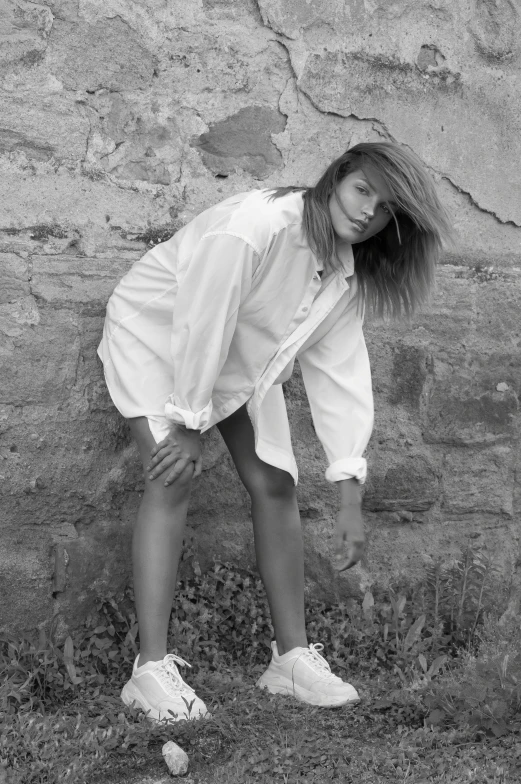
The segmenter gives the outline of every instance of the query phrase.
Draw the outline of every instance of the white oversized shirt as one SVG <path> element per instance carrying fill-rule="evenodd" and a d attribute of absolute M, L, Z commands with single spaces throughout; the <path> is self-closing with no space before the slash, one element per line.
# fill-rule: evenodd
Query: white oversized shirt
<path fill-rule="evenodd" d="M 175 422 L 204 432 L 246 403 L 255 434 L 255 449 L 261 459 L 298 477 L 281 383 L 289 378 L 298 357 L 316 431 L 330 463 L 325 478 L 332 482 L 353 477 L 365 482 L 366 462 L 363 455 L 373 428 L 373 404 L 370 367 L 362 330 L 362 319 L 351 247 L 343 250 L 344 271 L 319 278 L 322 266 L 308 245 L 302 228 L 303 192 L 293 192 L 278 199 L 270 199 L 270 191 L 258 190 L 234 196 L 203 212 L 167 241 L 154 247 L 130 269 L 117 286 L 108 302 L 103 339 L 97 351 L 103 362 L 108 389 L 117 408 L 126 417 L 147 416 L 155 441 L 160 441 Z"/>

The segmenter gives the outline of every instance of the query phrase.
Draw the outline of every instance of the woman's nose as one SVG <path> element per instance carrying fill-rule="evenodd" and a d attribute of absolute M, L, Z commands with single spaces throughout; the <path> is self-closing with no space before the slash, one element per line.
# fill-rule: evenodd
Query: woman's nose
<path fill-rule="evenodd" d="M 366 216 L 369 219 L 373 218 L 374 216 L 377 205 L 377 198 L 376 196 L 370 199 L 366 202 L 362 211 Z"/>

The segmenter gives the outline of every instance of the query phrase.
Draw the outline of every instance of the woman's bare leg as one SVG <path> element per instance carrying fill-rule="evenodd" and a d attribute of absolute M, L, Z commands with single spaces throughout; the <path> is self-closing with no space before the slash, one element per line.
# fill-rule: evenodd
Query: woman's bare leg
<path fill-rule="evenodd" d="M 145 489 L 134 528 L 132 548 L 134 587 L 140 644 L 139 667 L 147 662 L 163 659 L 166 654 L 167 633 L 176 582 L 178 565 L 181 553 L 194 465 L 188 467 L 171 485 L 165 487 L 161 476 L 151 481 L 145 469 L 150 460 L 150 453 L 155 444 L 146 417 L 128 419 L 133 436 L 138 445 L 144 469 Z"/>
<path fill-rule="evenodd" d="M 267 594 L 278 650 L 281 655 L 297 646 L 307 647 L 304 612 L 304 561 L 300 518 L 293 479 L 287 472 L 265 463 L 255 454 L 253 429 L 246 408 L 242 408 L 217 425 L 230 452 L 240 477 L 251 498 L 256 555 L 258 568 Z"/>

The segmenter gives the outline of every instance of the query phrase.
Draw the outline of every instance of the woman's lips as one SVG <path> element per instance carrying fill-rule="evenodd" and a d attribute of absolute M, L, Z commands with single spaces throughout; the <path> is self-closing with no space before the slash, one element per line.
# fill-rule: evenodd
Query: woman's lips
<path fill-rule="evenodd" d="M 357 221 L 353 219 L 349 219 L 354 226 L 361 232 L 365 232 L 368 226 L 367 224 Z"/>

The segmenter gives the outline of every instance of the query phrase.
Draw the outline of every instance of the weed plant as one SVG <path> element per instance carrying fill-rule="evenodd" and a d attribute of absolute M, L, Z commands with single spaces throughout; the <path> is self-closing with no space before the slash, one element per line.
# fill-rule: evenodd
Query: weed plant
<path fill-rule="evenodd" d="M 187 749 L 203 776 L 205 767 L 232 758 L 241 776 L 228 782 L 271 780 L 286 782 L 352 780 L 354 762 L 338 742 L 346 733 L 346 714 L 306 709 L 307 737 L 300 740 L 303 707 L 289 700 L 281 710 L 277 699 L 254 690 L 251 685 L 266 665 L 272 632 L 264 590 L 256 574 L 219 562 L 203 575 L 194 561 L 192 574 L 180 581 L 170 628 L 171 649 L 194 665 L 188 679 L 209 706 L 212 717 L 200 722 L 187 721 L 152 726 L 143 716 L 121 704 L 118 691 L 129 676 L 137 650 L 138 631 L 131 592 L 102 598 L 82 629 L 63 640 L 57 640 L 54 629 L 40 631 L 37 638 L 0 636 L 0 784 L 51 784 L 55 782 L 91 782 L 105 770 L 131 763 L 139 767 L 162 742 L 172 738 Z M 361 600 L 331 606 L 312 599 L 307 606 L 309 639 L 323 643 L 333 670 L 357 683 L 367 681 L 371 698 L 351 715 L 349 732 L 364 722 L 387 739 L 393 733 L 416 733 L 414 743 L 381 765 L 386 777 L 366 781 L 391 781 L 421 761 L 421 753 L 440 753 L 432 739 L 464 733 L 465 739 L 502 738 L 519 731 L 521 659 L 519 629 L 502 627 L 494 620 L 498 589 L 497 575 L 482 550 L 470 546 L 452 566 L 432 562 L 422 583 L 408 590 L 397 587 L 385 594 L 367 592 Z M 370 763 L 379 771 L 377 757 Z"/>

